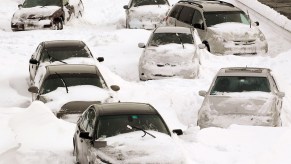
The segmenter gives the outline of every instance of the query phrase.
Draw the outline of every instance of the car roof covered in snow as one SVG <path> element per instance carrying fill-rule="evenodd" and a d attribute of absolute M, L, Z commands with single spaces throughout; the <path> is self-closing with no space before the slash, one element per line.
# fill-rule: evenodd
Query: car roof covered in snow
<path fill-rule="evenodd" d="M 186 33 L 191 34 L 191 29 L 188 27 L 178 27 L 172 26 L 169 26 L 165 27 L 159 27 L 154 30 L 154 33 Z"/>
<path fill-rule="evenodd" d="M 45 48 L 54 48 L 69 47 L 84 47 L 85 45 L 86 44 L 82 41 L 78 40 L 53 40 L 51 41 L 44 41 L 43 44 Z"/>
<path fill-rule="evenodd" d="M 196 6 L 204 11 L 208 12 L 223 11 L 241 11 L 240 9 L 234 6 L 230 3 L 222 1 L 215 0 L 205 1 L 195 1 L 187 0 L 183 0 L 178 2 L 181 3 L 188 5 L 192 5 Z"/>
<path fill-rule="evenodd" d="M 270 75 L 271 70 L 267 68 L 248 67 L 247 67 L 230 67 L 226 68 L 221 68 L 217 74 L 217 76 L 251 76 L 266 77 Z"/>
<path fill-rule="evenodd" d="M 57 73 L 61 74 L 66 73 L 73 73 L 77 74 L 82 73 L 89 73 L 94 74 L 98 73 L 97 68 L 95 65 L 79 64 L 63 64 L 61 65 L 50 65 L 46 66 L 47 71 L 47 75 L 49 74 L 53 74 Z"/>
<path fill-rule="evenodd" d="M 121 102 L 119 103 L 113 103 L 99 104 L 95 104 L 93 105 L 95 108 L 99 113 L 99 115 L 118 115 L 137 114 L 158 114 L 158 113 L 150 104 L 144 103 L 126 102 Z"/>

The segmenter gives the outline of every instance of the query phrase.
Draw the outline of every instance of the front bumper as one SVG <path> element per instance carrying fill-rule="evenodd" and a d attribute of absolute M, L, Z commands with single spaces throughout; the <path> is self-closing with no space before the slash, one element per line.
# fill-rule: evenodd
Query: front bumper
<path fill-rule="evenodd" d="M 12 21 L 11 26 L 12 31 L 22 31 L 27 30 L 44 29 L 51 29 L 52 27 L 52 21 L 50 20 L 27 20 L 23 21 L 13 22 Z"/>

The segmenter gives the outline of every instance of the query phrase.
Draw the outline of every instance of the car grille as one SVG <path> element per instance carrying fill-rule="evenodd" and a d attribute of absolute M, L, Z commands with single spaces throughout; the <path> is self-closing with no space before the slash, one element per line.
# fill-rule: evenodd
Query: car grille
<path fill-rule="evenodd" d="M 236 40 L 238 41 L 234 41 L 235 45 L 251 45 L 255 44 L 255 40 L 248 40 L 240 41 Z"/>

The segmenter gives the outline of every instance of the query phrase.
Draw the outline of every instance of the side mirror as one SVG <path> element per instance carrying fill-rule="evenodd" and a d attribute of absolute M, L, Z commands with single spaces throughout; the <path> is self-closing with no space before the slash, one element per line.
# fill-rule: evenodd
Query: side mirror
<path fill-rule="evenodd" d="M 30 64 L 38 64 L 39 62 L 35 59 L 31 58 L 29 61 Z"/>
<path fill-rule="evenodd" d="M 205 97 L 207 93 L 208 92 L 201 90 L 203 91 L 199 91 L 199 95 Z"/>
<path fill-rule="evenodd" d="M 281 98 L 285 97 L 285 93 L 283 92 L 278 92 L 277 95 Z"/>
<path fill-rule="evenodd" d="M 200 44 L 198 45 L 199 49 L 203 49 L 207 47 L 206 46 L 205 44 Z"/>
<path fill-rule="evenodd" d="M 171 132 L 178 134 L 176 135 L 182 135 L 183 133 L 184 132 L 180 129 L 175 129 Z"/>
<path fill-rule="evenodd" d="M 100 62 L 103 62 L 104 61 L 104 57 L 99 57 L 96 59 Z"/>
<path fill-rule="evenodd" d="M 138 43 L 138 47 L 141 48 L 145 48 L 146 47 L 144 43 Z"/>
<path fill-rule="evenodd" d="M 120 89 L 121 88 L 117 85 L 111 85 L 110 88 L 114 91 L 119 91 Z"/>
<path fill-rule="evenodd" d="M 36 86 L 32 86 L 28 88 L 28 91 L 32 93 L 38 93 L 39 91 L 39 90 Z"/>
<path fill-rule="evenodd" d="M 18 4 L 18 8 L 21 9 L 23 5 L 22 4 Z"/>
<path fill-rule="evenodd" d="M 253 23 L 257 26 L 259 26 L 259 22 L 257 21 Z"/>
<path fill-rule="evenodd" d="M 89 136 L 89 132 L 80 132 L 79 137 L 83 139 L 91 139 L 93 138 Z"/>
<path fill-rule="evenodd" d="M 96 140 L 96 142 L 95 140 L 93 144 L 94 148 L 100 148 L 108 146 L 107 145 L 107 141 L 100 141 Z"/>
<path fill-rule="evenodd" d="M 124 5 L 123 8 L 127 10 L 128 9 L 129 9 L 128 5 Z"/>

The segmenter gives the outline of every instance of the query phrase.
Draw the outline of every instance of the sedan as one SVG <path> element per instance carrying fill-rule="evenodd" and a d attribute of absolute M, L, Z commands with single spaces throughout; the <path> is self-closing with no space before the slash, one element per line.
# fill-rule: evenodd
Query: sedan
<path fill-rule="evenodd" d="M 165 122 L 156 109 L 149 104 L 139 103 L 109 103 L 107 104 L 95 104 L 90 106 L 82 115 L 77 122 L 76 129 L 73 139 L 74 150 L 74 154 L 76 157 L 76 161 L 82 164 L 93 163 L 138 163 L 142 161 L 146 163 L 159 163 L 161 160 L 166 163 L 185 163 L 182 158 L 181 151 L 177 145 L 173 142 L 172 142 L 170 137 L 172 134 Z M 181 129 L 177 129 L 172 131 L 179 135 L 183 134 Z M 171 153 L 176 155 L 173 158 L 166 150 L 171 150 Z"/>
<path fill-rule="evenodd" d="M 201 128 L 212 127 L 212 126 L 225 128 L 232 124 L 263 126 L 281 126 L 281 117 L 280 119 L 282 104 L 282 99 L 286 93 L 279 91 L 277 84 L 272 74 L 270 69 L 265 68 L 231 67 L 229 68 L 224 68 L 220 69 L 213 81 L 208 91 L 199 91 L 199 95 L 205 97 L 198 114 L 198 125 Z"/>

